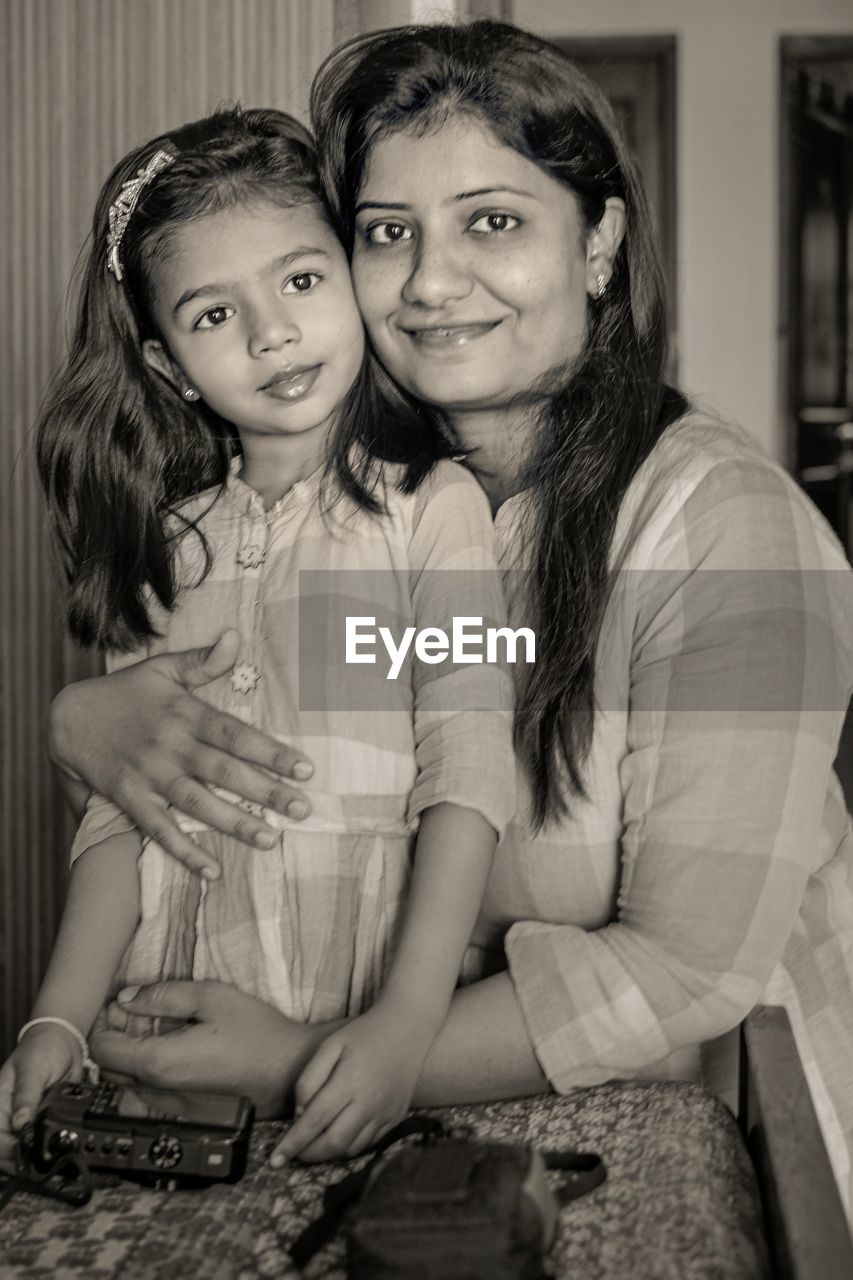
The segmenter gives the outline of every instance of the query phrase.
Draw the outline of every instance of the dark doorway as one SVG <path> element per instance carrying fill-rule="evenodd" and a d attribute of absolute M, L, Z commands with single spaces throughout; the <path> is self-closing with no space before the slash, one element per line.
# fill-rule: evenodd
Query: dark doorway
<path fill-rule="evenodd" d="M 790 466 L 801 484 L 834 528 L 850 557 L 853 553 L 853 519 L 851 515 L 853 464 L 853 36 L 782 39 L 782 217 L 780 314 L 781 368 Z"/>
<path fill-rule="evenodd" d="M 566 52 L 604 91 L 613 105 L 629 145 L 637 159 L 644 179 L 655 224 L 666 276 L 672 349 L 676 350 L 676 276 L 675 103 L 676 37 L 662 37 L 554 38 L 553 42 Z"/>

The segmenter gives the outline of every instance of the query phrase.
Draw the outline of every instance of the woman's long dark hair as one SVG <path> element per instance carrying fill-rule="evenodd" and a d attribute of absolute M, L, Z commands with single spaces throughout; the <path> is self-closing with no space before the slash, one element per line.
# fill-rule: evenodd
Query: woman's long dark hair
<path fill-rule="evenodd" d="M 123 651 L 154 632 L 145 601 L 149 590 L 166 609 L 173 607 L 177 587 L 174 570 L 175 539 L 165 525 L 187 497 L 223 482 L 240 442 L 233 427 L 202 402 L 189 404 L 143 361 L 142 343 L 157 337 L 151 280 L 153 263 L 174 227 L 209 213 L 260 199 L 286 207 L 308 202 L 324 206 L 313 141 L 304 126 L 279 111 L 235 107 L 167 133 L 134 150 L 117 165 L 99 195 L 83 274 L 76 326 L 66 362 L 50 388 L 37 425 L 37 458 L 52 527 L 67 581 L 66 613 L 70 632 L 79 642 Z M 433 413 L 399 391 L 369 351 L 345 402 L 329 450 L 324 494 L 344 492 L 371 511 L 382 510 L 374 484 L 380 457 L 404 464 L 403 487 L 411 491 L 448 447 Z M 120 243 L 121 283 L 107 269 L 108 214 L 124 183 L 135 178 L 159 150 L 175 157 L 143 189 Z M 184 519 L 182 533 L 193 528 L 206 544 L 196 525 Z"/>
<path fill-rule="evenodd" d="M 537 626 L 537 659 L 521 692 L 515 723 L 516 747 L 530 769 L 536 826 L 567 811 L 567 794 L 584 795 L 584 766 L 592 741 L 595 710 L 595 656 L 609 589 L 609 557 L 619 508 L 629 484 L 666 427 L 686 411 L 685 399 L 665 385 L 667 322 L 661 270 L 641 181 L 606 97 L 555 46 L 512 26 L 485 20 L 457 26 L 429 25 L 396 28 L 357 38 L 333 52 L 320 69 L 312 90 L 312 117 L 327 195 L 345 245 L 352 245 L 355 207 L 373 143 L 398 130 L 428 131 L 458 112 L 484 122 L 498 140 L 533 162 L 575 194 L 587 233 L 601 221 L 608 196 L 621 197 L 627 209 L 627 230 L 604 297 L 589 302 L 586 341 L 557 389 L 546 397 L 522 481 L 533 498 L 528 511 L 533 552 L 531 599 Z"/>

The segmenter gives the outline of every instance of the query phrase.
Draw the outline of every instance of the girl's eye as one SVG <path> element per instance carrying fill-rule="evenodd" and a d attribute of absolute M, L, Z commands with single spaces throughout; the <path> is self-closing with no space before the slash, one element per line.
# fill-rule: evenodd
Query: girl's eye
<path fill-rule="evenodd" d="M 365 235 L 368 243 L 384 245 L 401 243 L 410 240 L 413 234 L 410 228 L 399 222 L 387 221 L 373 224 L 366 229 Z"/>
<path fill-rule="evenodd" d="M 234 313 L 234 308 L 226 306 L 219 306 L 210 309 L 203 314 L 196 323 L 194 327 L 197 329 L 208 329 L 216 327 L 221 327 Z"/>
<path fill-rule="evenodd" d="M 315 272 L 303 272 L 289 278 L 285 283 L 283 290 L 286 293 L 304 293 L 310 291 L 321 278 L 319 274 Z"/>
<path fill-rule="evenodd" d="M 487 235 L 512 230 L 521 225 L 521 220 L 513 215 L 497 211 L 491 211 L 477 217 L 470 225 L 469 229 L 475 233 Z"/>

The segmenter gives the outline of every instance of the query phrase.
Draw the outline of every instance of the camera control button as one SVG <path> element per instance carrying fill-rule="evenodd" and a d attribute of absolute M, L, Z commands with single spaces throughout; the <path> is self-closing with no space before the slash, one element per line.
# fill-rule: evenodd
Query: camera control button
<path fill-rule="evenodd" d="M 151 1162 L 156 1168 L 167 1170 L 176 1167 L 181 1161 L 183 1154 L 183 1149 L 180 1140 L 172 1135 L 164 1134 L 153 1141 L 149 1149 L 149 1155 Z"/>
<path fill-rule="evenodd" d="M 133 1140 L 130 1138 L 120 1138 L 116 1143 L 116 1153 L 123 1156 L 130 1154 L 133 1146 Z"/>
<path fill-rule="evenodd" d="M 79 1136 L 76 1131 L 62 1128 L 53 1134 L 49 1142 L 49 1149 L 52 1155 L 56 1157 L 76 1152 L 79 1148 Z"/>

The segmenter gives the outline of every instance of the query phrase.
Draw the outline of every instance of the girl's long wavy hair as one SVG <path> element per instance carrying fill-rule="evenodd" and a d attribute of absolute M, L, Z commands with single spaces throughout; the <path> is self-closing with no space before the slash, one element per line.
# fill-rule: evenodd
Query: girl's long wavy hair
<path fill-rule="evenodd" d="M 467 24 L 401 27 L 359 37 L 333 52 L 317 73 L 312 92 L 312 117 L 327 194 L 344 244 L 352 247 L 355 208 L 373 144 L 398 131 L 427 132 L 459 113 L 485 124 L 498 141 L 536 164 L 575 195 L 585 233 L 600 223 L 608 197 L 620 197 L 626 205 L 627 231 L 604 297 L 589 302 L 585 345 L 543 400 L 522 481 L 532 497 L 528 510 L 533 561 L 529 595 L 537 628 L 537 659 L 521 691 L 515 721 L 515 744 L 531 775 L 535 826 L 567 812 L 571 796 L 584 795 L 584 768 L 594 731 L 596 650 L 609 591 L 609 558 L 619 508 L 630 482 L 666 427 L 686 412 L 685 398 L 666 386 L 667 323 L 662 274 L 643 186 L 607 99 L 556 47 L 511 25 L 484 20 Z"/>
<path fill-rule="evenodd" d="M 77 318 L 67 360 L 50 386 L 36 430 L 36 451 L 52 528 L 67 583 L 66 612 L 69 630 L 78 641 L 120 651 L 155 633 L 146 604 L 148 590 L 168 610 L 174 605 L 177 587 L 174 569 L 175 536 L 168 532 L 167 517 L 176 516 L 181 535 L 192 529 L 204 540 L 196 525 L 180 516 L 181 502 L 206 488 L 223 484 L 240 439 L 233 427 L 202 402 L 187 404 L 169 382 L 146 366 L 141 347 L 146 338 L 157 338 L 151 270 L 175 228 L 207 214 L 261 200 L 286 208 L 309 202 L 325 209 L 313 140 L 302 124 L 278 111 L 234 107 L 162 135 L 129 153 L 114 169 L 98 197 L 82 278 Z M 401 393 L 368 350 L 359 376 L 344 402 L 328 453 L 323 495 L 345 493 L 372 512 L 383 509 L 375 484 L 379 458 L 403 463 L 402 488 L 411 491 L 449 447 L 434 413 Z M 121 283 L 107 269 L 108 214 L 124 183 L 136 177 L 158 150 L 175 157 L 144 187 L 121 241 Z"/>

